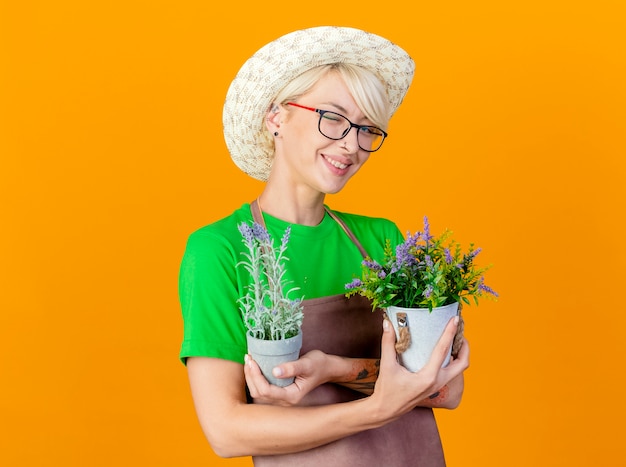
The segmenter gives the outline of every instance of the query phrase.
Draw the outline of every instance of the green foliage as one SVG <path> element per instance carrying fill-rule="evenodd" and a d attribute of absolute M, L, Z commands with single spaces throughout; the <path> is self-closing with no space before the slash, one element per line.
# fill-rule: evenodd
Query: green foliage
<path fill-rule="evenodd" d="M 248 253 L 241 253 L 247 258 L 239 263 L 249 272 L 252 278 L 252 283 L 248 286 L 246 295 L 239 299 L 240 310 L 248 333 L 255 338 L 266 340 L 280 340 L 296 336 L 300 331 L 303 319 L 302 297 L 290 300 L 289 295 L 299 289 L 294 287 L 285 293 L 284 290 L 289 283 L 284 279 L 284 261 L 288 260 L 285 254 L 289 237 L 290 229 L 286 230 L 279 247 L 275 248 L 273 241 L 264 227 L 255 223 L 251 226 L 241 222 L 239 229 L 243 237 L 243 242 L 248 248 Z"/>
<path fill-rule="evenodd" d="M 438 237 L 431 236 L 428 219 L 424 217 L 424 231 L 408 235 L 406 240 L 394 249 L 388 239 L 385 245 L 382 265 L 368 258 L 362 262 L 362 276 L 346 284 L 347 296 L 359 294 L 371 300 L 373 308 L 386 308 L 390 306 L 413 308 L 434 308 L 457 302 L 478 304 L 479 298 L 485 296 L 495 298 L 499 295 L 485 284 L 483 275 L 490 267 L 479 267 L 473 262 L 480 251 L 471 244 L 468 252 L 463 252 L 460 244 L 451 239 L 452 233 L 448 230 Z"/>

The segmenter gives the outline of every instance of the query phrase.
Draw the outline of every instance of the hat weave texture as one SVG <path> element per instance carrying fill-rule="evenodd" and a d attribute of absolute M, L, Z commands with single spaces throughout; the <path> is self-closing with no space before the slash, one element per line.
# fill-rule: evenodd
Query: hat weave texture
<path fill-rule="evenodd" d="M 223 109 L 223 127 L 226 144 L 233 160 L 238 167 L 253 178 L 264 181 L 268 178 L 272 163 L 273 154 L 260 143 L 265 130 L 264 118 L 274 98 L 285 85 L 304 72 L 314 67 L 335 63 L 349 63 L 368 69 L 375 73 L 386 87 L 393 115 L 402 101 L 412 81 L 415 63 L 405 51 L 385 38 L 357 29 L 344 27 L 324 26 L 295 31 L 285 35 L 264 46 L 245 62 L 230 85 Z"/>

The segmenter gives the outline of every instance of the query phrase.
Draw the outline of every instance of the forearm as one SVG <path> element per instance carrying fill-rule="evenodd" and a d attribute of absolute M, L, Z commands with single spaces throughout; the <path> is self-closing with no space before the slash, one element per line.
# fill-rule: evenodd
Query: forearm
<path fill-rule="evenodd" d="M 329 381 L 368 395 L 372 394 L 380 369 L 380 359 L 350 358 L 330 356 L 332 375 Z"/>
<path fill-rule="evenodd" d="M 193 397 L 197 415 L 206 437 L 217 454 L 223 457 L 281 454 L 306 450 L 366 430 L 382 426 L 394 415 L 382 410 L 377 401 L 369 398 L 345 403 L 307 407 L 263 404 L 247 404 L 244 390 L 245 384 L 240 364 L 215 359 L 191 358 L 187 363 Z M 220 380 L 214 379 L 216 374 L 220 374 Z"/>
<path fill-rule="evenodd" d="M 331 368 L 333 368 L 334 375 L 331 380 L 332 382 L 351 389 L 368 395 L 372 394 L 380 369 L 380 359 L 355 359 L 330 356 L 329 358 L 332 363 Z M 461 400 L 464 389 L 464 381 L 462 374 L 420 402 L 419 406 L 424 407 L 453 409 L 457 407 Z"/>
<path fill-rule="evenodd" d="M 223 457 L 266 455 L 273 455 L 304 451 L 364 431 L 381 426 L 386 422 L 369 407 L 369 401 L 365 399 L 345 403 L 311 407 L 285 406 L 254 404 L 243 404 L 229 413 L 229 417 L 217 423 L 212 419 L 211 435 L 207 434 L 210 444 L 217 454 Z"/>
<path fill-rule="evenodd" d="M 462 374 L 461 374 L 437 391 L 418 403 L 418 406 L 423 407 L 437 408 L 454 409 L 460 404 L 464 389 L 464 379 Z"/>

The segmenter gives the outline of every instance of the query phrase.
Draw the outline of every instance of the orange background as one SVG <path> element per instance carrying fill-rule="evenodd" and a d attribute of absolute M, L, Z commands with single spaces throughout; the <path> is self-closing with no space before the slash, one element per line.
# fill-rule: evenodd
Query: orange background
<path fill-rule="evenodd" d="M 0 1 L 0 464 L 10 466 L 162 466 L 251 465 L 249 459 L 219 461 L 203 438 L 192 407 L 185 370 L 177 358 L 182 328 L 177 296 L 177 273 L 188 233 L 227 214 L 259 193 L 261 185 L 239 172 L 229 159 L 221 133 L 221 108 L 227 87 L 242 62 L 265 42 L 294 29 L 331 23 L 364 28 L 401 44 L 416 59 L 417 75 L 408 96 L 391 124 L 389 140 L 343 193 L 327 198 L 331 207 L 394 219 L 403 230 L 418 230 L 423 216 L 428 215 L 435 233 L 449 226 L 464 245 L 473 241 L 483 248 L 482 264 L 493 263 L 487 282 L 501 294 L 501 300 L 466 309 L 467 332 L 472 348 L 465 398 L 459 410 L 437 412 L 449 466 L 559 466 L 618 465 L 626 459 L 622 423 L 626 415 L 622 344 L 626 318 L 623 310 L 626 125 L 626 8 L 623 1 L 418 2 L 409 13 L 402 2 L 357 3 L 237 2 L 179 1 Z"/>

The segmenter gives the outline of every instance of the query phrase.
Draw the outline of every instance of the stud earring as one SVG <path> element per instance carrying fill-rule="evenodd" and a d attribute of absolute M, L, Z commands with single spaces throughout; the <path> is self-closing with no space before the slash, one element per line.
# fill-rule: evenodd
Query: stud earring
<path fill-rule="evenodd" d="M 280 134 L 277 132 L 278 131 L 274 132 L 274 136 L 276 137 Z"/>

